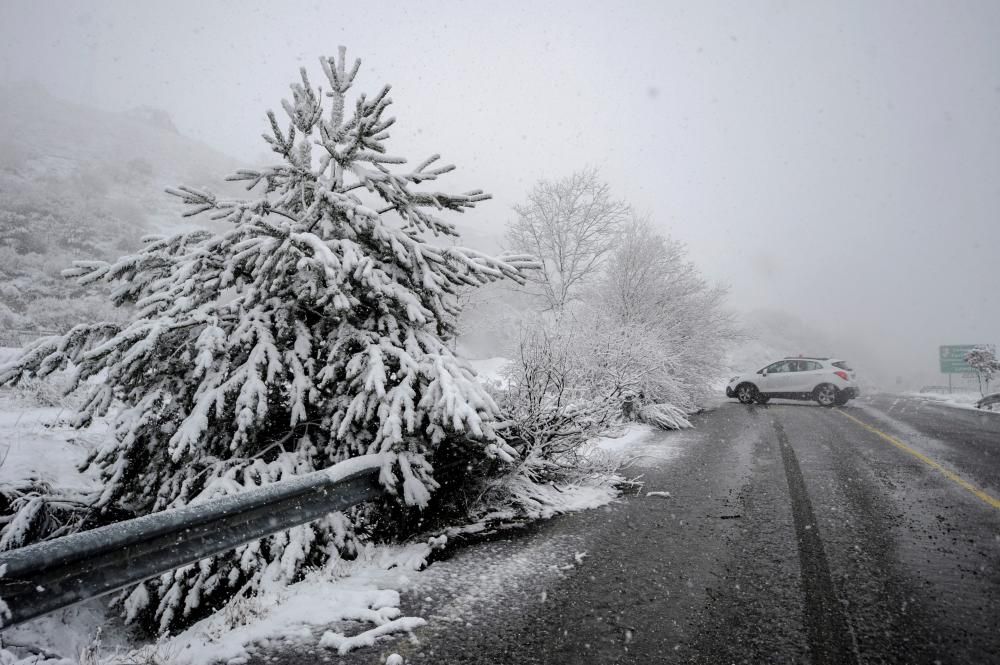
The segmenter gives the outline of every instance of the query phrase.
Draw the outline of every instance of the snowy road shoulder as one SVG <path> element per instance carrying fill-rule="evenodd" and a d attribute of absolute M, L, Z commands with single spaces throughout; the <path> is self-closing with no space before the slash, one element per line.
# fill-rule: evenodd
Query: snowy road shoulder
<path fill-rule="evenodd" d="M 1000 415 L 1000 410 L 983 409 L 978 408 L 977 403 L 983 398 L 979 393 L 971 392 L 937 393 L 923 393 L 912 392 L 908 393 L 904 393 L 901 398 L 955 408 L 975 411 L 979 413 L 994 413 Z"/>
<path fill-rule="evenodd" d="M 256 627 L 239 628 L 241 632 L 210 643 L 217 661 L 222 655 L 250 662 L 299 662 L 304 658 L 322 659 L 332 652 L 344 657 L 355 648 L 372 645 L 402 633 L 419 650 L 421 636 L 443 635 L 525 602 L 544 602 L 545 581 L 558 579 L 583 564 L 582 539 L 572 534 L 519 540 L 502 522 L 514 516 L 498 511 L 476 523 L 447 530 L 446 535 L 423 544 L 393 548 L 377 547 L 366 550 L 370 563 L 357 565 L 355 572 L 337 581 L 311 579 L 280 591 L 287 600 L 272 604 L 268 619 L 255 621 Z M 644 425 L 629 426 L 618 435 L 594 440 L 590 454 L 620 455 L 625 461 L 639 458 L 659 464 L 675 456 L 689 432 L 664 433 Z M 603 507 L 620 496 L 610 482 L 595 482 L 556 487 L 533 488 L 540 502 L 533 519 Z M 372 594 L 384 594 L 385 604 L 377 608 L 360 603 L 354 612 L 354 623 L 346 622 L 340 597 L 344 590 L 357 589 L 360 582 Z M 213 639 L 209 623 L 186 632 L 193 649 L 198 640 Z M 444 544 L 466 535 L 481 538 L 488 533 L 494 534 L 467 548 Z M 426 567 L 434 548 L 443 548 L 440 560 Z M 367 650 L 361 650 L 357 662 L 372 658 Z M 335 597 L 336 611 L 321 608 Z M 198 665 L 210 662 L 202 657 L 185 663 Z M 307 616 L 297 608 L 317 608 Z M 282 632 L 289 637 L 272 637 Z"/>
<path fill-rule="evenodd" d="M 427 619 L 428 624 L 414 631 L 413 639 L 390 641 L 376 646 L 377 654 L 365 649 L 343 659 L 343 665 L 378 662 L 394 653 L 405 654 L 405 662 L 440 662 L 437 652 L 458 640 L 465 643 L 467 635 L 494 634 L 537 612 L 561 612 L 556 592 L 575 577 L 595 566 L 606 566 L 606 561 L 593 560 L 593 548 L 603 549 L 608 531 L 620 533 L 618 524 L 631 502 L 657 502 L 666 507 L 674 500 L 666 484 L 654 479 L 655 486 L 627 492 L 635 498 L 607 500 L 595 509 L 564 516 L 556 520 L 536 521 L 517 530 L 498 530 L 463 547 L 443 551 L 443 558 L 413 577 L 413 584 L 401 595 L 405 611 Z M 644 425 L 631 425 L 616 436 L 595 440 L 590 454 L 613 454 L 634 465 L 625 470 L 657 476 L 684 452 L 706 435 L 698 430 L 664 432 Z M 269 663 L 288 664 L 308 661 L 312 653 L 295 652 L 269 653 L 269 658 L 252 661 L 253 665 Z"/>
<path fill-rule="evenodd" d="M 402 545 L 365 545 L 355 561 L 336 560 L 328 567 L 311 571 L 300 582 L 290 585 L 274 584 L 237 597 L 214 614 L 177 635 L 151 644 L 129 647 L 121 629 L 108 629 L 103 640 L 95 639 L 95 621 L 66 628 L 73 635 L 74 653 L 66 653 L 63 644 L 39 644 L 40 649 L 77 659 L 85 649 L 91 662 L 107 665 L 156 658 L 178 665 L 238 664 L 253 661 L 262 655 L 289 652 L 343 655 L 399 634 L 413 636 L 413 631 L 426 625 L 434 633 L 450 630 L 489 610 L 510 607 L 513 592 L 582 566 L 581 545 L 573 535 L 564 535 L 525 547 L 485 543 L 470 557 L 462 554 L 427 567 L 433 552 L 446 546 L 448 536 Z M 0 470 L 0 479 L 42 478 L 61 486 L 76 484 L 83 490 L 91 489 L 93 481 L 76 469 L 94 443 L 85 437 L 107 436 L 102 428 L 84 435 L 58 426 L 59 408 L 24 409 L 7 402 L 0 416 L 0 427 L 6 436 L 7 462 Z M 664 433 L 646 425 L 631 425 L 614 435 L 597 439 L 588 446 L 586 455 L 603 455 L 622 463 L 661 464 L 675 457 L 690 432 Z M 543 485 L 531 488 L 538 506 L 528 516 L 535 520 L 602 507 L 619 497 L 614 478 L 594 478 L 562 486 Z M 513 516 L 523 521 L 526 515 L 506 515 L 499 511 L 487 520 L 448 531 L 449 535 L 482 534 Z M 403 598 L 433 599 L 412 606 L 413 617 L 403 614 Z M 11 663 L 31 662 L 21 660 L 5 650 Z M 52 631 L 32 631 L 29 623 L 23 635 Z M 61 616 L 72 623 L 72 612 Z"/>

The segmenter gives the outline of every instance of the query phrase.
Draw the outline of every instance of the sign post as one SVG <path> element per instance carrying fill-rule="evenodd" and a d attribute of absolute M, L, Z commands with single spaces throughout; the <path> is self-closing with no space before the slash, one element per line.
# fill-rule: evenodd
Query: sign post
<path fill-rule="evenodd" d="M 948 375 L 949 393 L 952 391 L 952 374 L 963 374 L 974 373 L 977 371 L 965 362 L 965 357 L 967 353 L 978 347 L 992 348 L 992 345 L 943 345 L 939 347 L 939 353 L 940 371 Z"/>

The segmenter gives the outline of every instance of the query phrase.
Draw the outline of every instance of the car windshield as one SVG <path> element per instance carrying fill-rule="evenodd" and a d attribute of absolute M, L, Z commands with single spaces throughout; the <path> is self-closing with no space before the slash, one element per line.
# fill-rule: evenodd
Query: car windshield
<path fill-rule="evenodd" d="M 1000 1 L 756 0 L 585 2 L 157 0 L 0 0 L 0 665 L 564 664 L 661 663 L 1000 663 Z"/>

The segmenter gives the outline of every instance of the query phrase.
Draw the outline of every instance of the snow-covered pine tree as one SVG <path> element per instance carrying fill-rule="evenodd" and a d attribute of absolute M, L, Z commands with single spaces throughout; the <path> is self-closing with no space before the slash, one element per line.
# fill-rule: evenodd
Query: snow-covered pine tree
<path fill-rule="evenodd" d="M 348 65 L 343 47 L 338 58 L 320 59 L 330 89 L 313 88 L 304 69 L 283 107 L 291 122 L 285 130 L 269 111 L 270 133 L 263 137 L 282 161 L 266 169 L 240 171 L 228 179 L 246 182 L 257 198 L 229 201 L 190 187 L 167 190 L 188 205 L 187 216 L 205 214 L 232 227 L 220 234 L 198 231 L 148 241 L 140 252 L 111 264 L 84 261 L 66 273 L 84 283 L 111 282 L 114 303 L 134 309 L 128 324 L 79 325 L 64 336 L 40 340 L 0 374 L 0 384 L 66 369 L 89 395 L 76 420 L 78 427 L 112 411 L 116 436 L 89 461 L 100 470 L 104 487 L 93 509 L 139 515 L 197 502 L 325 467 L 350 457 L 375 452 L 388 453 L 380 480 L 409 505 L 423 506 L 434 488 L 431 461 L 435 448 L 448 440 L 503 459 L 512 451 L 494 432 L 496 405 L 445 343 L 453 333 L 457 289 L 505 278 L 522 281 L 520 270 L 537 265 L 527 256 L 492 258 L 473 250 L 429 242 L 425 235 L 457 236 L 455 227 L 435 214 L 441 211 L 461 212 L 490 197 L 480 191 L 452 194 L 418 188 L 454 169 L 430 158 L 411 169 L 400 168 L 407 161 L 387 154 L 389 86 L 370 98 L 361 93 L 350 106 L 347 98 L 361 61 Z M 130 619 L 142 614 L 163 632 L 183 624 L 245 585 L 263 579 L 291 580 L 307 565 L 351 548 L 350 523 L 335 515 L 165 575 L 132 591 L 123 604 Z"/>

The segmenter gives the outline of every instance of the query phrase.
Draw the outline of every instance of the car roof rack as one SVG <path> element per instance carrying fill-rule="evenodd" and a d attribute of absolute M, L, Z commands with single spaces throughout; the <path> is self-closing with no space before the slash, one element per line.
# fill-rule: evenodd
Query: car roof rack
<path fill-rule="evenodd" d="M 802 359 L 811 360 L 815 360 L 826 361 L 832 359 L 829 357 L 798 355 L 799 356 L 787 356 L 783 359 L 790 360 Z"/>

